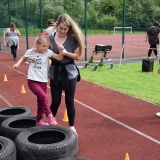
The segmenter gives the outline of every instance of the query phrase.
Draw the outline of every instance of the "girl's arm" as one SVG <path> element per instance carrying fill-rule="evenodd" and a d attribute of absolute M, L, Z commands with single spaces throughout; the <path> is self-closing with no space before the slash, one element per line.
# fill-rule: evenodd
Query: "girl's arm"
<path fill-rule="evenodd" d="M 67 52 L 65 48 L 61 45 L 57 46 L 59 47 L 59 50 L 61 54 L 66 56 L 74 60 L 80 60 L 79 47 L 76 49 L 75 49 L 73 53 L 69 52 Z"/>
<path fill-rule="evenodd" d="M 63 60 L 63 54 L 59 53 L 61 54 L 56 54 L 53 52 L 51 57 L 54 59 L 59 60 L 59 61 Z"/>
<path fill-rule="evenodd" d="M 80 60 L 79 47 L 76 49 L 75 49 L 73 53 L 69 52 L 68 52 L 64 49 L 62 50 L 62 54 L 72 59 L 76 60 Z"/>
<path fill-rule="evenodd" d="M 60 61 L 64 59 L 63 58 L 64 55 L 62 51 L 64 48 L 62 45 L 58 45 L 59 51 L 60 54 L 55 54 L 53 51 L 52 58 L 53 58 Z"/>
<path fill-rule="evenodd" d="M 27 57 L 23 56 L 22 56 L 17 63 L 13 65 L 14 70 L 15 69 L 18 68 L 21 64 L 27 60 Z"/>

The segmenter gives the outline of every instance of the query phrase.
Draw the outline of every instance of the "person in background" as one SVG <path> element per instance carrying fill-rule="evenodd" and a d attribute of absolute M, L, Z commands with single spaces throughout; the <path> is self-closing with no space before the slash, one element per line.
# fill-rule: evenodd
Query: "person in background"
<path fill-rule="evenodd" d="M 27 80 L 28 78 L 28 85 L 30 89 L 37 97 L 37 108 L 36 125 L 39 126 L 53 125 L 57 124 L 56 120 L 53 116 L 49 105 L 47 94 L 46 95 L 47 90 L 48 74 L 47 76 L 48 70 L 48 59 L 52 57 L 52 58 L 60 61 L 63 59 L 63 55 L 61 54 L 56 54 L 54 53 L 49 49 L 50 43 L 49 39 L 45 36 L 41 36 L 36 39 L 36 43 L 35 46 L 37 47 L 30 49 L 28 49 L 24 55 L 24 56 L 21 57 L 17 63 L 13 65 L 13 68 L 17 68 L 24 62 L 29 59 L 29 66 Z M 45 122 L 43 119 L 43 114 L 45 114 L 48 122 Z M 57 46 L 57 49 L 63 50 L 63 46 L 59 46 L 61 45 Z"/>
<path fill-rule="evenodd" d="M 78 26 L 76 22 L 67 14 L 63 14 L 58 17 L 56 24 L 56 32 L 52 35 L 47 36 L 50 38 L 51 44 L 51 48 L 50 48 L 54 53 L 59 54 L 59 52 L 65 54 L 65 55 L 62 61 L 58 61 L 52 58 L 51 59 L 51 64 L 49 69 L 49 73 L 48 75 L 50 78 L 51 95 L 52 99 L 51 105 L 50 107 L 54 117 L 56 115 L 61 102 L 62 91 L 66 92 L 65 93 L 65 103 L 66 105 L 69 122 L 70 129 L 71 129 L 76 133 L 77 133 L 75 127 L 74 128 L 75 118 L 75 114 L 74 97 L 76 88 L 76 84 L 80 79 L 80 74 L 78 69 L 76 65 L 75 64 L 74 60 L 80 60 L 84 53 L 84 36 L 81 30 Z M 58 46 L 58 44 L 62 44 L 64 48 L 64 49 L 59 51 Z"/>
<path fill-rule="evenodd" d="M 48 27 L 45 31 L 46 35 L 51 34 L 55 33 L 54 32 L 56 23 L 55 23 L 53 19 L 48 19 L 47 21 L 47 25 Z"/>
<path fill-rule="evenodd" d="M 152 25 L 153 26 L 150 26 L 147 30 L 146 40 L 145 40 L 147 43 L 147 39 L 150 45 L 150 47 L 148 51 L 148 58 L 149 60 L 152 52 L 153 51 L 157 59 L 158 55 L 157 48 L 157 46 L 159 43 L 159 31 L 160 33 L 159 25 L 158 21 L 154 21 Z"/>
<path fill-rule="evenodd" d="M 13 55 L 13 59 L 16 60 L 17 56 L 17 49 L 19 46 L 19 37 L 17 37 L 21 35 L 19 30 L 18 30 L 16 26 L 12 21 L 10 24 L 10 27 L 6 29 L 5 34 L 5 36 L 8 36 L 7 44 L 8 48 L 9 46 L 11 50 L 11 54 Z"/>

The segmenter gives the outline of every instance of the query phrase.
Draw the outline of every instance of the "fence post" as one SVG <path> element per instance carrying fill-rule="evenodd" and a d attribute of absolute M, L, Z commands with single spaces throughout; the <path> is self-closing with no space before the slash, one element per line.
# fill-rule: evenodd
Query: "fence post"
<path fill-rule="evenodd" d="M 42 17 L 43 19 L 42 14 L 42 0 L 39 1 L 40 5 L 40 19 L 41 29 L 40 31 L 42 34 L 43 30 L 43 21 Z"/>
<path fill-rule="evenodd" d="M 27 49 L 29 49 L 28 40 L 28 26 L 27 17 L 27 13 L 26 0 L 24 0 L 24 6 L 25 16 L 25 20 L 26 34 L 26 43 Z"/>
<path fill-rule="evenodd" d="M 84 16 L 85 22 L 84 21 L 85 26 L 85 61 L 87 61 L 87 0 L 84 0 L 84 12 L 85 18 Z"/>

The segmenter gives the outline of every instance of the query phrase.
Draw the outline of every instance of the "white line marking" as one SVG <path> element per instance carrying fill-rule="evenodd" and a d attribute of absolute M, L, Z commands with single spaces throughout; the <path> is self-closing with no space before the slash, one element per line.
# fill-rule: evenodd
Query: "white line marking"
<path fill-rule="evenodd" d="M 108 116 L 105 114 L 85 104 L 75 99 L 74 100 L 74 101 L 83 106 L 104 117 L 111 120 L 112 121 L 132 131 L 153 142 L 155 142 L 155 143 L 160 145 L 160 141 L 155 139 L 155 138 L 152 137 L 145 134 L 144 133 L 137 130 L 117 120 L 109 116 Z M 23 75 L 27 76 L 27 75 L 19 71 L 14 69 L 7 65 L 0 62 L 2 64 L 6 66 L 11 69 L 12 69 L 17 72 L 18 72 Z M 12 105 L 5 99 L 4 98 L 1 94 L 0 97 L 2 97 L 6 102 L 10 104 L 11 107 Z M 50 86 L 48 86 L 46 87 L 50 88 Z M 61 95 L 65 96 L 65 94 L 63 94 Z"/>
<path fill-rule="evenodd" d="M 9 105 L 7 106 L 11 106 L 9 107 L 13 106 L 11 103 L 0 94 L 0 98 L 5 102 Z"/>
<path fill-rule="evenodd" d="M 146 138 L 158 144 L 160 144 L 160 141 L 157 140 L 145 134 L 144 133 L 137 130 L 119 121 L 109 116 L 108 116 L 105 114 L 87 105 L 75 99 L 75 103 L 76 102 L 81 105 L 91 110 L 104 117 L 109 119 L 114 122 L 130 130 Z"/>
<path fill-rule="evenodd" d="M 23 75 L 28 76 L 22 72 L 19 71 L 5 64 L 1 62 L 0 61 L 1 64 L 11 69 L 12 70 L 13 70 Z"/>

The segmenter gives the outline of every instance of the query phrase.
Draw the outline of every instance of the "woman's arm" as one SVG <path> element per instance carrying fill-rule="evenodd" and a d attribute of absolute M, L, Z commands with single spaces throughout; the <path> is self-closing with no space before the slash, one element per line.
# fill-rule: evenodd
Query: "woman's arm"
<path fill-rule="evenodd" d="M 22 56 L 17 63 L 13 65 L 14 70 L 15 69 L 18 68 L 21 64 L 27 60 L 27 57 L 23 56 Z"/>
<path fill-rule="evenodd" d="M 19 30 L 17 29 L 16 28 L 17 36 L 20 36 L 21 35 Z"/>
<path fill-rule="evenodd" d="M 5 36 L 9 36 L 8 35 L 10 31 L 10 29 L 8 27 L 5 31 Z"/>

